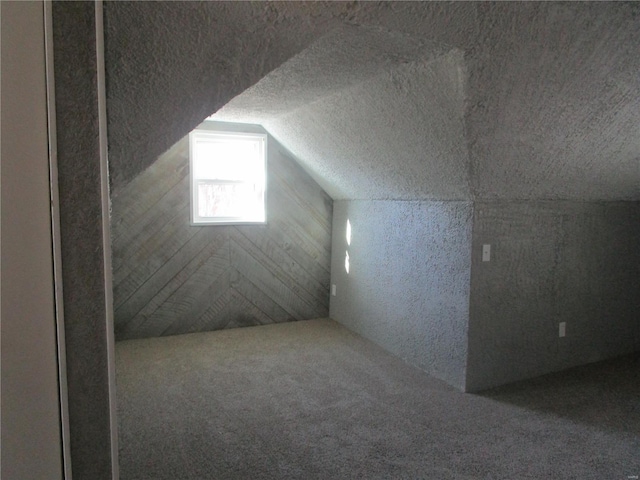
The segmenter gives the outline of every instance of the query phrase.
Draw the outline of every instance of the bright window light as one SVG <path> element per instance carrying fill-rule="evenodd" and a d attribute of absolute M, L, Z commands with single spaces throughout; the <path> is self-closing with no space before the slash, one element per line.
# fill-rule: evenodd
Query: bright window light
<path fill-rule="evenodd" d="M 262 223 L 266 222 L 265 203 L 266 167 L 266 135 L 241 133 L 217 132 L 206 130 L 195 130 L 190 135 L 191 218 L 193 225 Z"/>
<path fill-rule="evenodd" d="M 345 269 L 347 274 L 349 273 L 350 269 L 350 264 L 349 253 L 347 252 L 345 252 Z"/>
<path fill-rule="evenodd" d="M 350 245 L 351 241 L 351 225 L 349 220 L 348 218 L 346 225 L 346 237 L 347 245 Z"/>

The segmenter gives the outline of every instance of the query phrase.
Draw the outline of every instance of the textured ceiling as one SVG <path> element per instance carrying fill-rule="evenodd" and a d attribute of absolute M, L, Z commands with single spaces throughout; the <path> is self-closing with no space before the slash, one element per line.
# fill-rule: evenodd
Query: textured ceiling
<path fill-rule="evenodd" d="M 464 133 L 463 57 L 460 51 L 447 53 L 445 46 L 416 42 L 409 36 L 378 29 L 346 26 L 330 32 L 231 101 L 213 116 L 215 120 L 261 124 L 290 151 L 333 199 L 428 199 L 469 199 L 469 190 L 467 173 L 468 165 Z"/>
<path fill-rule="evenodd" d="M 378 28 L 342 25 L 327 33 L 224 106 L 218 113 L 217 117 L 232 121 L 249 118 L 264 120 L 289 113 L 353 85 L 403 64 L 417 60 L 428 61 L 441 55 L 448 50 L 446 46 L 419 40 L 411 36 Z"/>
<path fill-rule="evenodd" d="M 478 198 L 562 198 L 584 200 L 640 199 L 640 4 L 595 3 L 553 4 L 545 5 L 492 5 L 487 14 L 480 17 L 480 43 L 485 53 L 468 58 L 469 84 L 469 107 L 465 115 L 471 164 L 473 191 Z"/>
<path fill-rule="evenodd" d="M 517 199 L 640 200 L 640 5 L 623 3 L 493 3 L 369 2 L 303 3 L 217 2 L 191 3 L 110 2 L 105 5 L 109 144 L 112 184 L 115 191 L 210 114 L 220 109 L 219 118 L 259 122 L 281 141 L 334 198 L 461 199 Z"/>
<path fill-rule="evenodd" d="M 290 113 L 264 122 L 265 128 L 293 153 L 324 189 L 335 199 L 410 199 L 460 200 L 469 198 L 468 159 L 464 133 L 463 113 L 464 101 L 461 77 L 462 53 L 452 52 L 429 63 L 411 62 Z"/>

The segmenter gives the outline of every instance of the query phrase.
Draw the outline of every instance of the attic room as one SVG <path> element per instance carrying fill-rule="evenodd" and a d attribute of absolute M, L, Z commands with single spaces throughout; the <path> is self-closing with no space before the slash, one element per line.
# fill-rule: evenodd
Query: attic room
<path fill-rule="evenodd" d="M 62 401 L 62 465 L 77 478 L 565 478 L 627 478 L 639 473 L 640 407 L 640 79 L 640 9 L 634 3 L 227 2 L 53 2 L 51 16 L 56 127 L 67 398 Z M 194 223 L 194 132 L 264 139 L 264 217 L 244 222 Z"/>

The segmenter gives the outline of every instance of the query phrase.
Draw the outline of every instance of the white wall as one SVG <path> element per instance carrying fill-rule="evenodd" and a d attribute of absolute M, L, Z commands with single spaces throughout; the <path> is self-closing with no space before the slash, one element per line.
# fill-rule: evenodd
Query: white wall
<path fill-rule="evenodd" d="M 471 236 L 472 206 L 469 202 L 387 201 L 334 201 L 331 282 L 336 285 L 336 295 L 330 297 L 330 317 L 412 364 L 462 390 L 465 384 L 467 349 L 468 304 L 471 262 Z M 347 244 L 345 232 L 348 219 L 351 225 L 351 243 Z M 351 268 L 346 272 L 344 260 L 348 250 Z"/>
<path fill-rule="evenodd" d="M 43 2 L 0 2 L 1 12 L 1 194 L 1 403 L 2 479 L 40 479 L 53 480 L 62 478 L 61 441 L 56 350 L 51 235 L 49 205 L 48 146 L 47 131 Z"/>

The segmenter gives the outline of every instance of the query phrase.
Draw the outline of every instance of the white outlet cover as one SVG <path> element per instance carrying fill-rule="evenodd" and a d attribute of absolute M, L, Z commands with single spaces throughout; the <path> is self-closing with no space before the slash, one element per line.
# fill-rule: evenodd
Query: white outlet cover
<path fill-rule="evenodd" d="M 491 253 L 491 245 L 489 244 L 484 244 L 482 248 L 482 261 L 484 262 L 488 262 L 490 261 Z"/>
<path fill-rule="evenodd" d="M 560 322 L 559 325 L 559 337 L 565 337 L 566 335 L 566 322 Z"/>
<path fill-rule="evenodd" d="M 332 296 L 336 296 L 336 292 L 337 288 L 335 284 L 332 284 L 331 287 L 331 294 Z"/>

